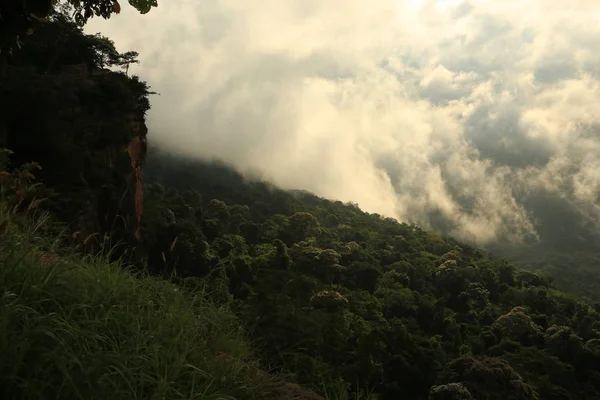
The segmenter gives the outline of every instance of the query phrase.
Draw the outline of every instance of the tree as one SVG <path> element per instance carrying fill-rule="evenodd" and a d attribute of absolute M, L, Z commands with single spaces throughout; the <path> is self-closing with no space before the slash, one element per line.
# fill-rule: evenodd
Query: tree
<path fill-rule="evenodd" d="M 540 332 L 540 327 L 536 325 L 523 307 L 514 307 L 510 312 L 499 317 L 492 325 L 492 329 L 497 332 L 503 337 L 526 344 L 531 343 Z"/>
<path fill-rule="evenodd" d="M 137 58 L 139 55 L 139 53 L 135 51 L 129 51 L 119 55 L 117 59 L 113 61 L 115 61 L 115 65 L 117 65 L 123 68 L 125 68 L 125 72 L 127 76 L 128 74 L 130 64 L 139 64 L 139 60 Z"/>
<path fill-rule="evenodd" d="M 3 58 L 12 53 L 15 47 L 20 48 L 21 44 L 20 39 L 26 35 L 31 34 L 36 24 L 46 22 L 57 7 L 69 8 L 75 21 L 80 25 L 84 25 L 91 17 L 96 16 L 107 19 L 120 12 L 121 6 L 117 0 L 64 0 L 59 4 L 57 0 L 0 0 L 0 54 Z M 157 0 L 129 0 L 130 4 L 142 14 L 149 12 L 152 7 L 157 7 Z"/>
<path fill-rule="evenodd" d="M 540 395 L 513 369 L 509 363 L 504 360 L 492 358 L 475 359 L 469 356 L 465 356 L 454 360 L 447 364 L 445 370 L 438 378 L 441 384 L 450 383 L 461 383 L 470 393 L 475 398 L 479 400 L 538 400 Z"/>
<path fill-rule="evenodd" d="M 320 224 L 317 218 L 309 212 L 298 212 L 289 217 L 289 226 L 288 235 L 290 244 L 296 243 L 317 235 L 320 230 Z"/>
<path fill-rule="evenodd" d="M 575 365 L 584 352 L 584 343 L 582 339 L 574 333 L 570 327 L 553 325 L 547 329 L 544 337 L 547 351 L 556 356 L 564 362 L 568 362 Z"/>
<path fill-rule="evenodd" d="M 451 384 L 433 386 L 430 391 L 428 400 L 473 400 L 471 393 L 460 383 L 449 383 Z"/>
<path fill-rule="evenodd" d="M 85 34 L 82 29 L 66 11 L 53 13 L 51 22 L 39 26 L 33 34 L 22 40 L 23 48 L 11 57 L 11 66 L 33 66 L 41 73 L 49 73 L 54 74 L 61 73 L 66 66 L 77 65 L 84 65 L 88 72 L 92 72 L 97 69 L 102 69 L 112 67 L 119 67 L 128 70 L 130 63 L 140 63 L 137 59 L 139 54 L 134 51 L 119 53 L 116 48 L 115 43 L 110 39 L 99 34 Z"/>

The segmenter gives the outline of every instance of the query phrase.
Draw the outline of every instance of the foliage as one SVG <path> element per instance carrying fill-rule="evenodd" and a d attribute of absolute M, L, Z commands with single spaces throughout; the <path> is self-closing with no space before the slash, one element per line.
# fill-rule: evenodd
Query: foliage
<path fill-rule="evenodd" d="M 567 392 L 573 398 L 592 398 L 600 396 L 595 369 L 600 365 L 595 343 L 600 337 L 600 310 L 556 290 L 547 277 L 519 269 L 484 252 L 379 215 L 361 212 L 355 205 L 329 201 L 304 192 L 283 192 L 264 182 L 246 180 L 225 166 L 182 159 L 153 150 L 146 173 L 160 190 L 161 200 L 148 205 L 147 211 L 170 209 L 169 225 L 173 231 L 157 242 L 155 237 L 145 237 L 146 248 L 169 250 L 172 257 L 196 246 L 182 234 L 193 226 L 202 241 L 202 262 L 176 266 L 184 276 L 193 265 L 205 265 L 200 275 L 216 281 L 238 308 L 237 313 L 249 329 L 266 365 L 292 373 L 297 381 L 329 394 L 333 388 L 321 384 L 342 377 L 350 394 L 371 393 L 371 398 L 388 399 L 462 398 L 493 399 L 562 399 Z M 146 231 L 163 231 L 163 221 L 149 217 L 145 221 Z M 233 210 L 243 210 L 233 223 Z"/>
<path fill-rule="evenodd" d="M 11 212 L 4 202 L 0 202 L 0 220 L 20 220 L 0 235 L 0 394 L 1 398 L 40 399 L 46 398 L 125 399 L 139 398 L 196 399 L 293 399 L 299 388 L 292 388 L 280 378 L 259 370 L 257 364 L 251 358 L 251 347 L 229 306 L 215 303 L 200 281 L 194 285 L 178 286 L 160 279 L 124 270 L 122 265 L 97 257 L 82 258 L 68 253 L 60 257 L 48 257 L 46 241 L 52 239 L 35 232 L 43 221 Z M 35 239 L 37 243 L 30 245 L 24 239 Z"/>
<path fill-rule="evenodd" d="M 20 48 L 22 44 L 21 41 L 26 35 L 30 35 L 34 29 L 48 20 L 56 10 L 57 5 L 60 9 L 69 9 L 75 21 L 81 26 L 94 16 L 108 18 L 120 12 L 121 8 L 118 0 L 65 0 L 59 4 L 58 0 L 1 0 L 0 5 L 0 58 L 13 53 L 15 47 Z M 142 14 L 149 12 L 152 7 L 157 7 L 157 0 L 129 0 L 130 4 Z"/>
<path fill-rule="evenodd" d="M 507 258 L 529 270 L 544 275 L 551 276 L 553 282 L 558 288 L 600 302 L 600 253 L 596 245 L 585 250 L 571 250 L 562 252 L 545 250 L 540 248 L 528 248 L 518 251 L 517 250 L 498 252 Z"/>
<path fill-rule="evenodd" d="M 430 391 L 428 400 L 472 400 L 473 398 L 471 394 L 468 389 L 464 387 L 462 383 L 449 383 L 451 384 L 439 385 L 433 386 Z"/>
<path fill-rule="evenodd" d="M 14 151 L 13 160 L 17 166 L 34 160 L 45 167 L 35 171 L 36 176 L 57 193 L 44 204 L 56 217 L 69 226 L 72 232 L 79 232 L 83 240 L 95 234 L 88 242 L 97 245 L 109 231 L 111 242 L 134 243 L 131 229 L 134 212 L 131 160 L 127 151 L 129 143 L 136 137 L 143 145 L 146 133 L 143 117 L 150 107 L 148 85 L 138 78 L 105 69 L 122 62 L 130 53 L 121 54 L 117 52 L 112 41 L 99 35 L 85 35 L 79 27 L 64 14 L 57 14 L 51 23 L 45 24 L 26 40 L 30 43 L 9 62 L 0 89 L 0 144 Z M 145 155 L 142 147 L 141 158 Z"/>
<path fill-rule="evenodd" d="M 133 215 L 132 181 L 145 157 L 144 115 L 149 108 L 149 87 L 137 78 L 105 69 L 135 62 L 135 52 L 119 54 L 108 37 L 84 35 L 76 21 L 61 12 L 27 39 L 30 44 L 9 61 L 0 90 L 0 139 L 15 153 L 11 159 L 17 168 L 2 172 L 3 199 L 0 203 L 0 282 L 2 289 L 1 352 L 0 377 L 5 397 L 35 398 L 37 389 L 49 397 L 187 398 L 206 397 L 321 399 L 317 393 L 336 399 L 553 399 L 600 398 L 600 304 L 589 298 L 581 300 L 557 289 L 554 279 L 536 270 L 526 271 L 480 250 L 377 214 L 364 213 L 356 204 L 330 201 L 303 191 L 283 191 L 263 181 L 246 179 L 225 165 L 191 160 L 150 149 L 145 175 L 141 241 L 133 240 L 127 217 Z M 38 222 L 28 229 L 26 221 L 36 215 L 49 219 L 42 206 L 77 236 L 83 227 L 103 234 L 98 250 L 106 249 L 111 263 L 102 258 L 81 260 L 51 239 Z M 276 382 L 273 372 L 314 390 Z M 139 145 L 136 158 L 126 151 L 132 143 Z M 41 178 L 45 185 L 39 186 L 32 178 Z"/>

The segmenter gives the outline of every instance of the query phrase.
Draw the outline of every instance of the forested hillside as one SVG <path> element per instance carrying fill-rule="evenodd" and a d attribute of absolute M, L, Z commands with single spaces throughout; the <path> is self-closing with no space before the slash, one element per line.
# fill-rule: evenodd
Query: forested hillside
<path fill-rule="evenodd" d="M 508 259 L 527 270 L 546 273 L 552 277 L 557 288 L 584 298 L 600 301 L 600 252 L 593 248 L 577 251 L 555 251 L 533 247 L 524 247 L 507 251 L 498 251 L 498 254 L 502 254 Z"/>
<path fill-rule="evenodd" d="M 558 290 L 549 271 L 566 287 L 579 288 L 577 283 L 565 282 L 565 272 L 532 263 L 542 274 L 527 271 L 465 244 L 377 214 L 364 213 L 357 205 L 324 199 L 303 191 L 284 191 L 268 183 L 244 177 L 224 164 L 182 158 L 153 147 L 146 153 L 145 113 L 149 108 L 150 87 L 138 78 L 110 70 L 135 61 L 135 53 L 119 54 L 110 40 L 99 35 L 84 35 L 71 18 L 60 13 L 26 40 L 22 50 L 8 62 L 0 87 L 2 144 L 14 152 L 11 168 L 3 161 L 0 242 L 0 385 L 6 398 L 166 398 L 413 399 L 542 400 L 600 398 L 600 303 Z M 49 253 L 59 257 L 52 267 L 43 262 Z M 590 280 L 583 274 L 572 279 Z"/>
<path fill-rule="evenodd" d="M 180 274 L 206 277 L 221 294 L 238 305 L 238 314 L 252 333 L 265 363 L 293 371 L 299 381 L 317 388 L 324 382 L 346 382 L 350 390 L 369 390 L 385 399 L 405 398 L 467 398 L 465 387 L 475 399 L 541 399 L 594 398 L 600 395 L 597 378 L 600 317 L 597 303 L 584 303 L 554 289 L 550 278 L 527 272 L 502 261 L 493 261 L 482 251 L 376 214 L 365 214 L 354 205 L 324 200 L 305 192 L 284 192 L 262 182 L 248 181 L 226 167 L 164 155 L 157 152 L 150 152 L 146 180 L 157 179 L 148 189 L 152 204 L 146 203 L 145 241 L 156 256 L 147 259 L 152 270 L 174 269 Z"/>

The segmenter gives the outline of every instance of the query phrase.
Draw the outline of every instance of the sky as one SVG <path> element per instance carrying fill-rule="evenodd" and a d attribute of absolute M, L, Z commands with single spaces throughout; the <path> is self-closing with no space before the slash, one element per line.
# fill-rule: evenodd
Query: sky
<path fill-rule="evenodd" d="M 229 162 L 241 172 L 252 172 L 282 187 L 306 189 L 326 198 L 356 202 L 363 209 L 446 233 L 474 244 L 547 242 L 561 244 L 563 235 L 577 237 L 600 232 L 600 3 L 596 0 L 215 0 L 159 0 L 159 6 L 143 16 L 124 3 L 121 14 L 108 20 L 92 19 L 85 28 L 88 33 L 100 32 L 114 40 L 119 51 L 138 50 L 141 64 L 130 69 L 161 95 L 154 97 L 148 119 L 151 143 L 184 155 Z"/>

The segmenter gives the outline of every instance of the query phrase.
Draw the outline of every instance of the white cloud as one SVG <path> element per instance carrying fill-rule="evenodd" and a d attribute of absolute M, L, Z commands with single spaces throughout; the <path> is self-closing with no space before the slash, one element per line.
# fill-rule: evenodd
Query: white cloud
<path fill-rule="evenodd" d="M 177 2 L 159 1 L 159 7 L 142 16 L 125 6 L 122 14 L 108 21 L 93 20 L 86 29 L 91 32 L 102 31 L 122 48 L 140 51 L 141 67 L 134 69 L 162 95 L 154 98 L 149 120 L 151 140 L 186 154 L 225 159 L 241 170 L 256 170 L 283 187 L 308 189 L 326 197 L 356 202 L 364 209 L 438 229 L 444 229 L 458 237 L 482 244 L 499 239 L 516 241 L 539 234 L 528 199 L 541 193 L 569 200 L 568 205 L 592 223 L 597 223 L 600 182 L 600 23 L 600 6 L 593 0 L 470 1 L 360 0 L 345 3 L 339 0 L 184 0 Z"/>

